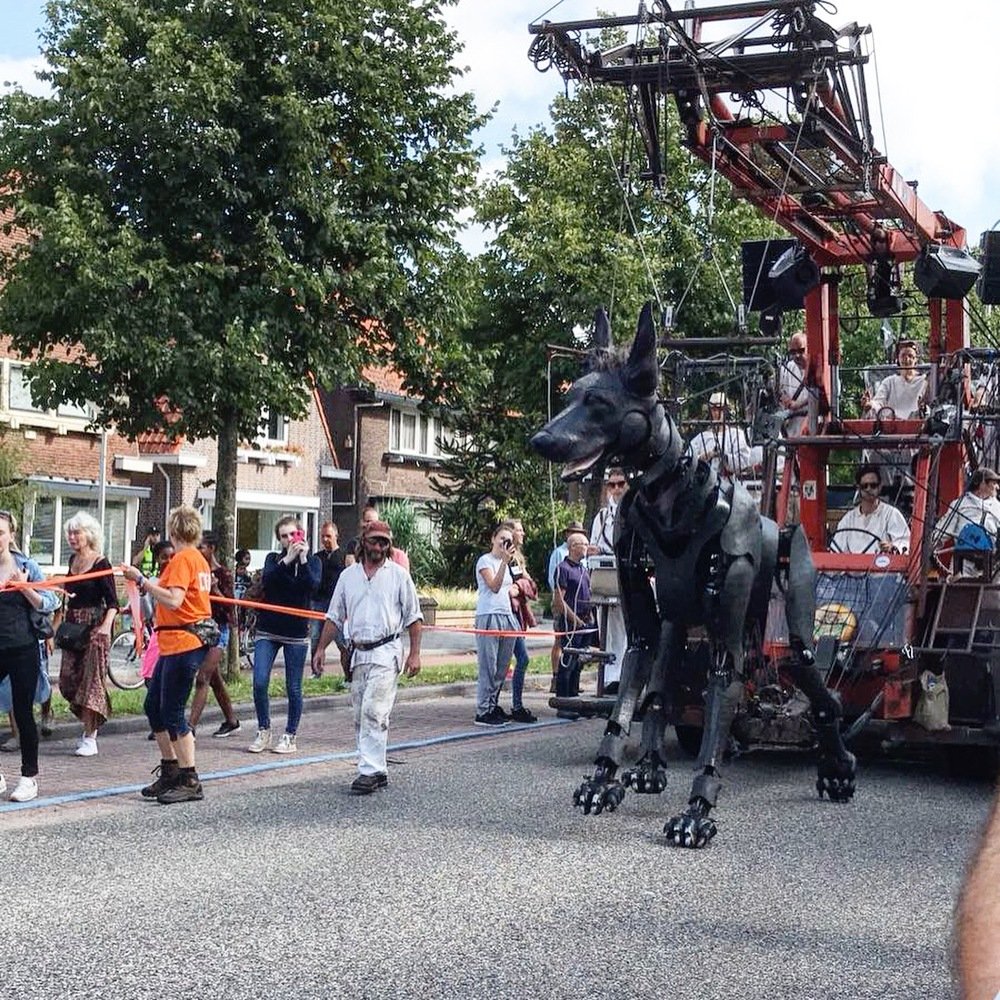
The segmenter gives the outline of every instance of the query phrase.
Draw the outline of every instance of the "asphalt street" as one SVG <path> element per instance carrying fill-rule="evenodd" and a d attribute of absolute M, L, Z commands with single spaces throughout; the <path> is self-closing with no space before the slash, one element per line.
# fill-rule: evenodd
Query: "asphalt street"
<path fill-rule="evenodd" d="M 203 802 L 166 807 L 143 801 L 134 792 L 0 813 L 0 979 L 4 995 L 25 998 L 167 997 L 396 998 L 476 997 L 615 998 L 905 998 L 953 996 L 949 966 L 949 926 L 960 879 L 992 794 L 988 784 L 956 780 L 935 763 L 885 762 L 865 766 L 853 805 L 834 805 L 815 798 L 811 759 L 793 754 L 755 754 L 731 763 L 718 812 L 719 836 L 697 853 L 667 846 L 660 834 L 665 818 L 686 800 L 691 768 L 674 744 L 669 788 L 661 797 L 628 796 L 618 813 L 586 818 L 571 806 L 572 791 L 587 770 L 604 723 L 555 721 L 541 693 L 530 700 L 543 725 L 493 732 L 471 727 L 468 696 L 407 701 L 397 706 L 388 790 L 369 797 L 351 797 L 350 725 L 344 707 L 305 715 L 299 760 L 249 758 L 243 742 L 212 751 L 227 755 Z M 144 778 L 150 750 L 136 733 L 104 739 L 100 760 L 143 761 Z M 68 749 L 49 744 L 43 753 L 42 774 L 54 774 Z M 240 770 L 274 762 L 277 770 Z"/>

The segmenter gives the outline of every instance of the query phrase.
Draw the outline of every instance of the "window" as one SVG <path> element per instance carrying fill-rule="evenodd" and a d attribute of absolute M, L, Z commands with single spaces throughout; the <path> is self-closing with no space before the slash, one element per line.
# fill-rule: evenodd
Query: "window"
<path fill-rule="evenodd" d="M 10 369 L 10 385 L 9 408 L 36 413 L 46 412 L 41 408 L 33 404 L 27 374 L 26 366 L 11 364 Z"/>
<path fill-rule="evenodd" d="M 275 445 L 283 445 L 288 443 L 288 436 L 289 422 L 287 418 L 265 408 L 262 412 L 260 424 L 260 431 L 257 443 Z"/>
<path fill-rule="evenodd" d="M 438 418 L 425 415 L 414 410 L 393 407 L 390 412 L 389 451 L 431 458 L 437 458 L 443 453 L 438 439 L 450 433 Z"/>
<path fill-rule="evenodd" d="M 65 495 L 36 496 L 34 507 L 29 544 L 29 554 L 42 568 L 66 565 L 70 553 L 63 534 L 63 525 L 72 515 L 79 511 L 87 512 L 96 518 L 98 514 L 98 502 L 95 498 Z M 129 540 L 126 536 L 126 523 L 127 501 L 108 499 L 105 506 L 104 553 L 112 563 L 130 562 L 132 553 L 128 551 Z"/>

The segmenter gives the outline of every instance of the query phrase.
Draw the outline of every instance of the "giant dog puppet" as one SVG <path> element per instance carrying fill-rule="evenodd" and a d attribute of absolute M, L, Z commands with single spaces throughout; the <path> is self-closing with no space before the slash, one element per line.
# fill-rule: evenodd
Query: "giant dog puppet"
<path fill-rule="evenodd" d="M 790 677 L 811 702 L 819 743 L 817 791 L 843 803 L 854 795 L 855 760 L 842 743 L 839 726 L 840 709 L 815 667 L 812 647 L 815 573 L 802 527 L 780 530 L 774 521 L 761 517 L 742 484 L 718 475 L 706 461 L 695 461 L 657 397 L 659 374 L 651 306 L 645 305 L 627 358 L 611 352 L 608 318 L 599 310 L 589 372 L 573 383 L 565 408 L 530 439 L 532 446 L 550 461 L 566 463 L 563 478 L 579 477 L 612 461 L 635 473 L 616 518 L 614 546 L 628 640 L 616 702 L 597 753 L 594 773 L 577 789 L 573 801 L 587 813 L 616 809 L 629 786 L 639 793 L 661 793 L 667 782 L 661 747 L 676 673 L 682 660 L 688 627 L 704 624 L 711 648 L 701 747 L 687 808 L 664 825 L 669 841 L 685 847 L 703 847 L 717 832 L 711 815 L 721 787 L 719 765 L 744 688 L 743 674 L 746 645 L 764 618 L 774 580 L 784 591 L 791 650 Z M 640 757 L 636 766 L 617 776 L 633 716 L 640 706 L 644 713 Z M 655 596 L 649 581 L 648 560 L 654 566 Z"/>

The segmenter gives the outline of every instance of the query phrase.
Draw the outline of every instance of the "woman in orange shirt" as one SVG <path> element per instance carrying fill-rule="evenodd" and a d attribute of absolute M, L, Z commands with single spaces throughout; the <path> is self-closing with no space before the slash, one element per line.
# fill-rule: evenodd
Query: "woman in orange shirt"
<path fill-rule="evenodd" d="M 211 618 L 210 600 L 211 570 L 197 547 L 202 531 L 201 517 L 192 507 L 181 506 L 170 512 L 166 528 L 176 551 L 156 584 L 147 581 L 139 570 L 131 566 L 123 568 L 125 576 L 138 583 L 141 594 L 149 593 L 156 601 L 156 628 L 160 654 L 145 700 L 145 710 L 161 754 L 158 777 L 140 793 L 145 797 L 154 799 L 163 804 L 201 800 L 203 792 L 195 767 L 195 742 L 185 715 L 185 707 L 200 666 L 209 649 L 190 628 L 195 623 Z"/>

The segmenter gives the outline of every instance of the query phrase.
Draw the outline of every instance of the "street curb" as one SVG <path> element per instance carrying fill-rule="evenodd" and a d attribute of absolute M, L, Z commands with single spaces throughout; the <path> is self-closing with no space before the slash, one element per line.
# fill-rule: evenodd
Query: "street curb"
<path fill-rule="evenodd" d="M 476 697 L 476 681 L 463 681 L 437 685 L 419 685 L 399 688 L 396 702 L 420 701 L 446 697 Z M 144 715 L 110 717 L 100 729 L 100 735 L 112 735 L 148 731 L 148 723 Z M 350 693 L 305 697 L 303 707 L 304 713 L 350 706 Z M 50 736 L 40 738 L 43 742 L 70 739 L 80 734 L 80 724 L 74 720 L 56 724 Z M 549 693 L 550 675 L 530 674 L 525 677 L 525 691 Z M 222 721 L 223 715 L 215 705 L 205 707 L 199 726 L 204 729 L 206 722 Z M 239 720 L 255 718 L 253 702 L 233 705 Z M 287 698 L 271 698 L 272 713 L 287 709 Z M 596 682 L 596 670 L 582 673 L 581 682 Z"/>

